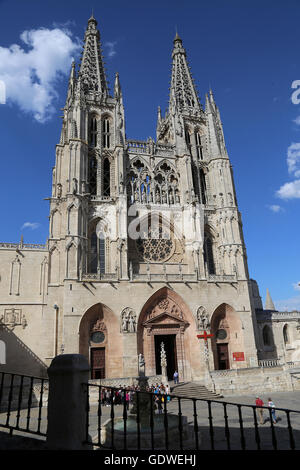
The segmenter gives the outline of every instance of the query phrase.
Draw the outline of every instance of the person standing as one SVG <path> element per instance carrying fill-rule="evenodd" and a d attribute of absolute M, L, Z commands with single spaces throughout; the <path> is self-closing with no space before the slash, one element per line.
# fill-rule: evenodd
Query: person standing
<path fill-rule="evenodd" d="M 260 424 L 263 425 L 265 421 L 264 422 L 263 412 L 263 408 L 260 407 L 264 406 L 264 402 L 257 396 L 256 398 L 256 402 L 257 412 L 260 420 Z"/>
<path fill-rule="evenodd" d="M 178 384 L 179 382 L 179 375 L 177 371 L 175 371 L 173 375 L 174 383 L 174 384 Z"/>
<path fill-rule="evenodd" d="M 278 423 L 277 422 L 277 420 L 275 410 L 275 406 L 271 398 L 268 398 L 268 407 L 271 408 L 271 415 L 273 423 L 274 424 Z"/>
<path fill-rule="evenodd" d="M 130 396 L 129 392 L 127 389 L 125 393 L 126 409 L 129 410 Z"/>
<path fill-rule="evenodd" d="M 163 410 L 162 399 L 162 397 L 160 393 L 157 395 L 156 402 L 158 410 L 158 414 L 162 414 Z"/>

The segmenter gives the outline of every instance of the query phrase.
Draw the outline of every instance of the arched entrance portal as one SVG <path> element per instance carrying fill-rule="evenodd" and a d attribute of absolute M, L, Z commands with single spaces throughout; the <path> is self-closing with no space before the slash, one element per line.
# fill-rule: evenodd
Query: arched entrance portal
<path fill-rule="evenodd" d="M 82 318 L 80 323 L 79 332 L 79 353 L 84 355 L 88 360 L 90 364 L 91 374 L 91 379 L 101 379 L 111 377 L 122 377 L 123 369 L 123 364 L 122 357 L 123 355 L 121 338 L 117 339 L 120 335 L 119 326 L 117 319 L 111 310 L 103 304 L 99 303 L 89 308 Z"/>
<path fill-rule="evenodd" d="M 179 374 L 180 380 L 185 380 L 190 379 L 191 371 L 190 362 L 190 343 L 189 338 L 190 330 L 194 328 L 194 324 L 191 329 L 191 323 L 194 323 L 192 315 L 187 306 L 175 292 L 165 287 L 156 292 L 146 303 L 143 308 L 139 317 L 138 330 L 138 352 L 143 354 L 145 359 L 146 371 L 147 376 L 161 375 L 161 365 L 160 360 L 161 344 L 163 341 L 167 359 L 167 372 L 169 381 L 173 378 L 174 371 L 177 370 Z"/>
<path fill-rule="evenodd" d="M 235 367 L 245 367 L 244 341 L 242 325 L 241 321 L 236 311 L 230 306 L 226 304 L 221 304 L 215 311 L 212 316 L 211 323 L 211 331 L 214 335 L 211 341 L 214 360 L 214 366 L 215 370 L 222 370 L 231 369 L 235 364 Z"/>

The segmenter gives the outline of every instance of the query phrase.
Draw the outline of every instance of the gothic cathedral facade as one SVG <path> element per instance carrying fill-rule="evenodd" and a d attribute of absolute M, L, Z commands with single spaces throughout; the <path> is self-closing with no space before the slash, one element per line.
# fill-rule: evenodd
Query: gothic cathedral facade
<path fill-rule="evenodd" d="M 125 133 L 125 116 L 122 93 L 118 73 L 115 78 L 113 96 L 109 91 L 105 74 L 96 19 L 92 16 L 89 20 L 85 35 L 82 57 L 79 69 L 72 65 L 59 143 L 56 147 L 56 160 L 52 178 L 52 193 L 50 198 L 49 237 L 46 245 L 5 244 L 1 252 L 1 265 L 7 267 L 8 276 L 1 276 L 2 339 L 8 344 L 15 341 L 14 353 L 21 352 L 18 363 L 11 361 L 16 371 L 34 372 L 47 366 L 58 353 L 81 353 L 90 361 L 92 379 L 125 377 L 136 377 L 138 370 L 138 355 L 144 355 L 147 377 L 161 374 L 159 354 L 162 341 L 167 353 L 169 379 L 177 369 L 182 380 L 202 380 L 209 370 L 258 367 L 259 336 L 256 309 L 262 308 L 255 282 L 249 278 L 241 218 L 237 204 L 231 164 L 226 149 L 220 115 L 212 91 L 208 92 L 203 108 L 196 91 L 181 38 L 176 34 L 173 44 L 169 107 L 164 117 L 158 109 L 156 140 L 150 138 L 146 141 L 128 140 Z M 213 335 L 207 343 L 201 337 L 205 333 Z"/>

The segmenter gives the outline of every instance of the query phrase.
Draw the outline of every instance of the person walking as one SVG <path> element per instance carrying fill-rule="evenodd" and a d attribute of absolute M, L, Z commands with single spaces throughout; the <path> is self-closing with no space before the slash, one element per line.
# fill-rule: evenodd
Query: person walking
<path fill-rule="evenodd" d="M 275 406 L 271 398 L 268 398 L 268 407 L 271 408 L 271 415 L 273 423 L 274 424 L 278 423 L 277 422 L 277 419 L 275 411 Z"/>
<path fill-rule="evenodd" d="M 165 388 L 165 393 L 167 400 L 167 402 L 169 402 L 171 398 L 170 395 L 170 389 L 168 383 Z"/>
<path fill-rule="evenodd" d="M 158 414 L 162 414 L 163 410 L 162 400 L 162 396 L 159 394 L 158 393 L 156 400 L 156 402 L 158 410 Z"/>
<path fill-rule="evenodd" d="M 265 422 L 263 415 L 263 408 L 260 407 L 264 406 L 264 403 L 257 395 L 256 399 L 256 403 L 257 411 L 260 421 L 260 423 L 262 426 Z"/>
<path fill-rule="evenodd" d="M 130 396 L 129 392 L 127 389 L 125 393 L 126 409 L 129 410 Z"/>
<path fill-rule="evenodd" d="M 174 384 L 178 384 L 179 382 L 179 375 L 177 371 L 175 371 L 173 375 L 174 383 Z"/>

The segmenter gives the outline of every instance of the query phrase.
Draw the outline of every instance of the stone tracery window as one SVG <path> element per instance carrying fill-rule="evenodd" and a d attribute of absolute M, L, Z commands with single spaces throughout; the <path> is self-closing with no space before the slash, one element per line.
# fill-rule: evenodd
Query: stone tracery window
<path fill-rule="evenodd" d="M 175 244 L 173 240 L 169 230 L 162 225 L 162 221 L 156 219 L 156 223 L 154 226 L 149 223 L 147 232 L 141 234 L 141 238 L 136 240 L 136 249 L 138 253 L 140 259 L 147 262 L 165 262 L 171 257 L 174 252 L 175 248 Z"/>
<path fill-rule="evenodd" d="M 189 151 L 191 152 L 191 139 L 190 132 L 188 128 L 186 128 L 185 131 L 185 137 L 187 146 Z"/>
<path fill-rule="evenodd" d="M 207 200 L 206 191 L 207 193 L 206 184 L 206 180 L 204 172 L 201 168 L 200 171 L 200 182 L 201 196 L 201 200 L 202 204 L 206 204 Z"/>
<path fill-rule="evenodd" d="M 196 150 L 198 159 L 203 160 L 202 144 L 201 140 L 201 136 L 199 131 L 196 131 L 195 135 L 196 145 Z"/>
<path fill-rule="evenodd" d="M 272 346 L 273 341 L 272 340 L 272 335 L 270 327 L 267 325 L 265 325 L 262 332 L 264 345 L 267 346 Z"/>
<path fill-rule="evenodd" d="M 210 237 L 207 233 L 205 236 L 204 245 L 204 260 L 206 264 L 207 268 L 208 274 L 216 274 L 216 269 L 214 256 L 213 243 L 211 236 Z"/>
<path fill-rule="evenodd" d="M 289 337 L 288 325 L 286 324 L 285 324 L 283 329 L 283 333 L 284 341 L 285 345 L 286 345 L 290 342 Z"/>
<path fill-rule="evenodd" d="M 132 203 L 136 202 L 150 204 L 171 204 L 180 203 L 179 188 L 179 177 L 170 164 L 166 161 L 161 162 L 152 172 L 140 159 L 138 159 L 131 163 L 128 180 L 127 189 L 129 201 Z"/>
<path fill-rule="evenodd" d="M 103 148 L 105 148 L 109 149 L 111 145 L 111 138 L 110 125 L 110 121 L 108 118 L 104 118 L 103 120 L 102 127 Z"/>
<path fill-rule="evenodd" d="M 105 273 L 105 238 L 103 233 L 97 233 L 96 231 L 97 221 L 92 224 L 90 231 L 89 242 L 89 273 Z"/>
<path fill-rule="evenodd" d="M 90 120 L 89 139 L 89 145 L 92 147 L 96 147 L 97 145 L 97 120 L 95 116 L 92 116 Z"/>
<path fill-rule="evenodd" d="M 97 159 L 95 155 L 90 155 L 89 160 L 89 191 L 91 195 L 96 195 L 97 193 L 97 170 L 98 164 Z"/>
<path fill-rule="evenodd" d="M 108 158 L 105 158 L 103 165 L 103 195 L 106 196 L 110 196 L 110 162 Z"/>

